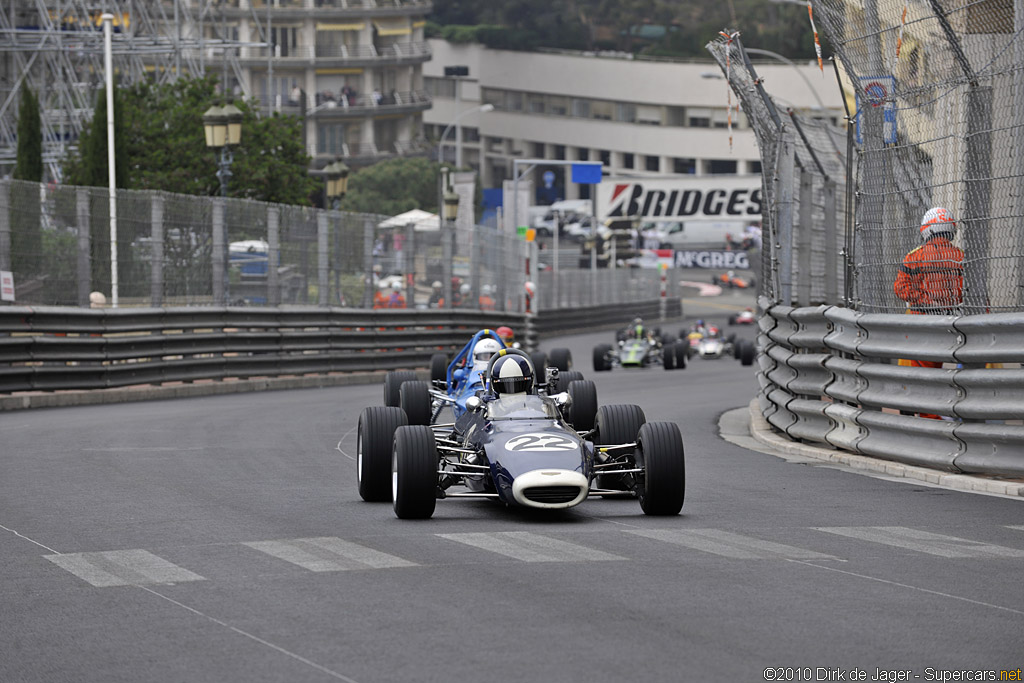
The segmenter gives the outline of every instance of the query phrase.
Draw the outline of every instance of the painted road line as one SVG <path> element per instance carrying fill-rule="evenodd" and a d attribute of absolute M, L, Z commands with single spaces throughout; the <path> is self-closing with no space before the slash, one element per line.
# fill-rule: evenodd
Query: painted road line
<path fill-rule="evenodd" d="M 417 566 L 416 564 L 389 554 L 335 537 L 318 537 L 312 538 L 244 543 L 243 545 L 314 572 L 325 572 L 372 568 L 373 569 Z"/>
<path fill-rule="evenodd" d="M 1024 531 L 1024 525 L 1008 525 L 1005 527 L 1011 529 L 1015 530 Z"/>
<path fill-rule="evenodd" d="M 495 533 L 474 533 L 436 534 L 440 537 L 525 562 L 567 562 L 624 560 L 625 558 L 601 551 L 529 532 L 499 532 Z"/>
<path fill-rule="evenodd" d="M 937 534 L 906 527 L 823 527 L 816 530 L 856 539 L 902 548 L 948 558 L 986 558 L 997 557 L 1020 558 L 1024 557 L 1024 550 L 1015 549 L 951 536 Z"/>
<path fill-rule="evenodd" d="M 96 587 L 175 583 L 206 580 L 202 576 L 191 572 L 145 550 L 122 550 L 118 551 L 47 555 L 44 558 Z"/>
<path fill-rule="evenodd" d="M 764 540 L 731 532 L 714 529 L 689 529 L 687 530 L 631 530 L 624 532 L 701 551 L 735 559 L 776 559 L 835 560 L 840 558 L 797 547 Z"/>

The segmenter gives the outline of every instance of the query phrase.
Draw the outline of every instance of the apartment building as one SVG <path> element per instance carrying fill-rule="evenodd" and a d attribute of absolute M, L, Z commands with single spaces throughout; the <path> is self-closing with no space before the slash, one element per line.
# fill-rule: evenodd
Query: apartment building
<path fill-rule="evenodd" d="M 425 132 L 435 142 L 458 115 L 463 164 L 480 172 L 484 188 L 500 187 L 503 179 L 511 178 L 514 158 L 602 162 L 608 175 L 641 177 L 675 174 L 759 174 L 761 167 L 755 136 L 742 113 L 733 115 L 730 147 L 727 85 L 717 64 L 712 61 L 656 61 L 564 51 L 527 53 L 489 49 L 480 45 L 456 45 L 433 39 L 428 41 L 433 60 L 423 65 L 424 84 L 434 103 L 424 115 Z M 841 92 L 832 73 L 807 64 L 759 63 L 757 68 L 772 96 L 806 115 L 841 122 L 844 112 Z M 554 170 L 560 195 L 568 199 L 588 198 L 589 187 L 564 182 L 563 168 L 538 166 L 534 171 L 535 186 L 541 186 L 543 171 Z M 441 158 L 455 163 L 455 128 L 447 135 Z M 445 77 L 445 66 L 468 66 L 468 76 Z M 484 104 L 494 105 L 492 111 L 480 112 Z"/>

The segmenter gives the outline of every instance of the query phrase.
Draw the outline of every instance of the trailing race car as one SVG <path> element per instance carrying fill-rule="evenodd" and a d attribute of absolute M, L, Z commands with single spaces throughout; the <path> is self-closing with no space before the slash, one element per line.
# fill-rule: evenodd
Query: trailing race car
<path fill-rule="evenodd" d="M 609 344 L 603 344 L 593 347 L 593 367 L 596 372 L 607 371 L 616 366 L 625 367 L 647 367 L 661 363 L 666 370 L 686 367 L 686 358 L 685 347 L 680 347 L 674 338 L 664 337 L 659 329 L 649 330 L 643 327 L 642 323 L 638 317 L 632 325 L 617 332 L 617 347 Z"/>
<path fill-rule="evenodd" d="M 728 318 L 729 325 L 746 324 L 754 324 L 756 321 L 755 313 L 751 307 L 747 307 L 742 311 Z"/>
<path fill-rule="evenodd" d="M 594 382 L 575 379 L 564 392 L 552 396 L 536 392 L 533 364 L 526 353 L 510 348 L 493 355 L 486 368 L 487 386 L 465 400 L 465 410 L 454 423 L 429 425 L 413 419 L 428 412 L 424 406 L 409 413 L 397 406 L 374 406 L 363 409 L 358 423 L 357 468 L 360 497 L 367 501 L 391 501 L 399 518 L 431 518 L 438 499 L 489 498 L 510 506 L 553 509 L 572 508 L 592 496 L 636 496 L 645 515 L 677 515 L 684 502 L 685 472 L 683 441 L 677 424 L 666 422 L 647 423 L 641 408 L 631 405 L 598 406 Z"/>
<path fill-rule="evenodd" d="M 752 365 L 755 355 L 755 350 L 752 342 L 744 340 L 737 340 L 734 333 L 728 337 L 724 337 L 719 329 L 711 327 L 706 334 L 696 339 L 696 344 L 691 347 L 691 354 L 698 356 L 703 359 L 716 359 L 724 357 L 732 357 L 741 361 L 742 366 Z"/>
<path fill-rule="evenodd" d="M 484 387 L 486 379 L 483 374 L 491 357 L 506 346 L 495 330 L 484 329 L 477 332 L 449 363 L 445 354 L 434 354 L 431 359 L 431 382 L 433 388 L 425 382 L 415 382 L 418 378 L 414 371 L 389 371 L 384 377 L 384 398 L 386 406 L 401 407 L 409 412 L 415 412 L 416 423 L 422 420 L 423 403 L 422 396 L 429 396 L 433 403 L 426 414 L 432 416 L 429 421 L 435 421 L 444 405 L 450 405 L 457 419 L 466 411 L 465 400 Z M 548 359 L 544 353 L 538 352 L 530 355 L 537 365 L 546 369 L 540 386 L 543 390 L 557 393 L 561 387 L 576 379 L 583 379 L 582 374 L 571 370 L 572 360 L 570 351 L 564 347 L 551 350 L 552 367 L 547 367 Z M 560 377 L 559 370 L 567 371 Z"/>

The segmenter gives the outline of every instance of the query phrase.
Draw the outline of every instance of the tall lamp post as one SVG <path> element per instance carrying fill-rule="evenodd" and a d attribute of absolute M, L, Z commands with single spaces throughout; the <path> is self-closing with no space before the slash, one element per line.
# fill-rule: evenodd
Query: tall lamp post
<path fill-rule="evenodd" d="M 452 189 L 446 188 L 443 198 L 442 210 L 443 214 L 443 223 L 441 231 L 443 262 L 443 289 L 445 297 L 445 308 L 453 308 L 452 278 L 453 260 L 453 248 L 455 221 L 458 213 L 459 197 Z"/>
<path fill-rule="evenodd" d="M 452 122 L 444 129 L 438 143 L 438 161 L 443 163 L 443 150 L 444 142 L 452 128 L 457 125 L 458 121 L 470 114 L 475 113 L 486 113 L 491 112 L 495 109 L 494 104 L 486 103 L 476 107 L 462 112 L 456 115 Z M 461 162 L 461 158 L 456 158 L 456 168 Z M 461 157 L 461 154 L 457 154 L 457 157 Z"/>
<path fill-rule="evenodd" d="M 222 199 L 227 197 L 228 181 L 231 175 L 230 166 L 233 160 L 231 148 L 239 144 L 241 137 L 241 124 L 243 116 L 242 111 L 230 103 L 224 106 L 213 105 L 202 116 L 207 147 L 220 150 L 219 168 L 216 174 L 220 184 L 220 194 Z M 213 237 L 215 254 L 218 246 L 222 254 L 220 262 L 214 261 L 214 293 L 216 304 L 223 305 L 230 302 L 229 255 L 229 245 L 226 228 L 224 224 L 224 206 L 223 201 L 214 203 Z"/>
<path fill-rule="evenodd" d="M 325 191 L 327 199 L 325 208 L 336 211 L 347 192 L 349 169 L 340 159 L 336 160 L 324 167 L 323 171 L 326 177 Z M 335 229 L 335 256 L 334 279 L 335 301 L 343 305 L 347 303 L 340 287 L 340 277 L 342 250 L 342 237 L 340 227 Z"/>

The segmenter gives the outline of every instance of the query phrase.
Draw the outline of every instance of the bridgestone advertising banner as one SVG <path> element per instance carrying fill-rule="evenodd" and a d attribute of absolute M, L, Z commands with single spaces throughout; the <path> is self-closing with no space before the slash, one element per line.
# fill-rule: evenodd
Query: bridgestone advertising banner
<path fill-rule="evenodd" d="M 725 220 L 748 221 L 760 220 L 762 210 L 761 175 L 732 176 L 722 175 L 704 176 L 679 176 L 671 178 L 637 179 L 605 178 L 597 187 L 597 212 L 601 219 L 617 217 L 638 217 L 646 221 L 696 220 Z"/>

